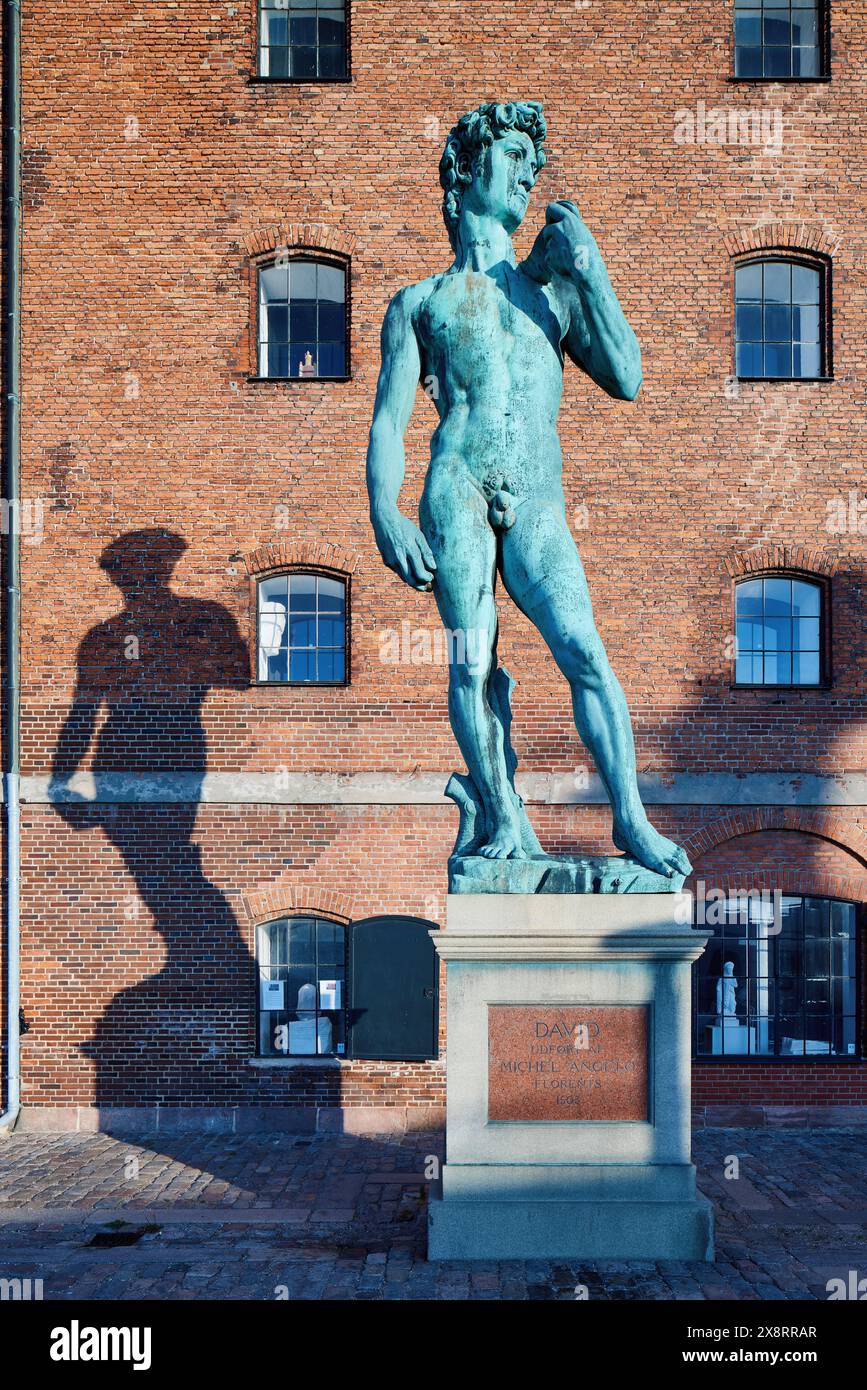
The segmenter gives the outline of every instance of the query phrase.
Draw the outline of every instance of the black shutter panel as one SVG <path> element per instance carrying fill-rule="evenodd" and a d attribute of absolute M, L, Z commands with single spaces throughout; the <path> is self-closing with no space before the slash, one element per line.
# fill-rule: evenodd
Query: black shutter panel
<path fill-rule="evenodd" d="M 350 928 L 349 1056 L 374 1060 L 426 1060 L 438 1056 L 438 957 L 428 933 L 437 924 L 413 917 L 383 916 L 352 922 Z"/>

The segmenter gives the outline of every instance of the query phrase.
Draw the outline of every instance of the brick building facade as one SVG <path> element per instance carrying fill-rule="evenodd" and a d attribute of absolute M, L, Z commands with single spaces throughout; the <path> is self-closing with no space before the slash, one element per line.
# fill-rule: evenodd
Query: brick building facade
<path fill-rule="evenodd" d="M 461 763 L 447 722 L 447 668 L 414 635 L 439 629 L 432 598 L 401 586 L 379 561 L 370 528 L 363 470 L 385 308 L 397 289 L 449 265 L 436 168 L 450 124 L 484 99 L 531 98 L 545 103 L 549 159 L 515 245 L 525 256 L 551 199 L 573 196 L 597 239 L 644 356 L 644 388 L 635 403 L 613 401 L 568 366 L 561 422 L 567 503 L 605 644 L 632 711 L 643 788 L 653 822 L 688 846 L 701 889 L 781 891 L 788 899 L 849 904 L 860 925 L 867 897 L 864 382 L 867 335 L 867 10 L 834 0 L 817 80 L 734 80 L 732 1 L 562 0 L 352 0 L 346 70 L 316 81 L 262 74 L 255 0 L 128 0 L 108 11 L 94 0 L 57 5 L 24 0 L 23 497 L 34 505 L 23 561 L 22 1070 L 26 1122 L 93 1124 L 93 1110 L 167 1114 L 214 1106 L 235 1125 L 266 1107 L 283 1124 L 425 1124 L 442 1114 L 443 1060 L 262 1058 L 257 1043 L 257 928 L 280 919 L 444 921 L 447 863 L 458 819 L 442 788 Z M 545 848 L 611 852 L 609 811 L 572 725 L 565 686 L 530 624 L 503 602 L 499 656 L 516 677 L 513 733 L 531 816 Z M 777 1036 L 730 1056 L 712 1053 L 713 1004 L 697 1030 L 695 1106 L 859 1106 L 867 1103 L 863 1016 L 835 1033 L 818 989 L 789 995 L 816 1023 L 774 1017 Z M 329 375 L 268 379 L 257 344 L 259 275 L 282 257 L 340 269 L 347 285 L 348 361 Z M 791 380 L 735 369 L 735 271 L 758 262 L 813 267 L 821 281 L 821 370 Z M 347 586 L 347 682 L 263 681 L 257 655 L 256 583 L 282 573 L 319 575 Z M 815 587 L 821 606 L 821 673 L 811 684 L 737 682 L 733 646 L 737 584 L 787 576 Z M 408 438 L 404 509 L 415 515 L 436 413 L 421 387 Z M 847 1013 L 863 990 L 836 995 L 831 962 L 828 1010 Z M 386 631 L 403 635 L 402 660 L 383 660 Z"/>

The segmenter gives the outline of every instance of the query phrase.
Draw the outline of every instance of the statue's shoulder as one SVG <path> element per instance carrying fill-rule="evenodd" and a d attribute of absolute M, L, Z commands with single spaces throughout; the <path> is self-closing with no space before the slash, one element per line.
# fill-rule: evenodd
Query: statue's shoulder
<path fill-rule="evenodd" d="M 414 284 L 405 287 L 396 294 L 390 305 L 390 311 L 393 307 L 396 312 L 412 318 L 422 309 L 443 278 L 442 274 L 436 274 Z"/>

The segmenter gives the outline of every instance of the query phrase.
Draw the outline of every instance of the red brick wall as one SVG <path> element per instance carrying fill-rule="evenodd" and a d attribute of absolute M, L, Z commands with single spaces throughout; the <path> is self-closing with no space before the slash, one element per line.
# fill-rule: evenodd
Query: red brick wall
<path fill-rule="evenodd" d="M 537 0 L 426 0 L 354 4 L 352 84 L 329 86 L 253 85 L 250 4 L 151 0 L 112 8 L 85 0 L 23 0 L 25 185 L 24 495 L 45 498 L 45 539 L 24 547 L 24 770 L 46 775 L 74 690 L 77 657 L 89 632 L 123 608 L 98 559 L 106 543 L 140 527 L 165 526 L 187 541 L 171 585 L 176 595 L 221 607 L 192 608 L 172 627 L 165 606 L 98 631 L 84 648 L 91 691 L 127 693 L 130 716 L 100 753 L 101 767 L 267 771 L 447 771 L 460 765 L 447 723 L 444 668 L 383 666 L 377 636 L 383 628 L 438 625 L 432 599 L 405 589 L 381 566 L 371 538 L 362 474 L 384 308 L 394 291 L 449 263 L 437 182 L 437 158 L 451 121 L 484 98 L 524 96 L 545 100 L 551 154 L 517 245 L 526 253 L 550 198 L 575 196 L 598 241 L 644 354 L 645 386 L 636 404 L 615 403 L 569 368 L 562 421 L 567 504 L 583 554 L 601 631 L 633 711 L 642 772 L 861 771 L 867 764 L 864 665 L 864 536 L 826 530 L 827 502 L 863 485 L 863 378 L 867 348 L 866 11 L 835 4 L 832 83 L 765 87 L 730 84 L 730 5 L 614 0 L 588 7 Z M 190 962 L 225 990 L 217 1060 L 192 1075 L 181 1055 L 142 1064 L 135 1099 L 286 1095 L 290 1081 L 246 1068 L 249 1018 L 237 993 L 244 959 L 226 926 L 218 946 L 196 892 L 198 869 L 169 870 L 161 844 L 190 834 L 191 813 L 116 808 L 114 836 L 34 806 L 25 817 L 26 1096 L 41 1105 L 93 1097 L 94 1063 L 79 1052 L 111 998 L 160 967 L 161 947 L 147 907 L 130 923 L 123 904 L 139 895 L 117 842 L 159 873 Z M 360 911 L 419 911 L 442 894 L 455 817 L 450 810 L 277 809 L 201 807 L 194 830 L 205 875 L 238 914 L 239 895 L 285 877 L 350 892 Z M 331 245 L 352 249 L 352 381 L 348 384 L 248 382 L 249 255 L 282 226 L 324 226 Z M 256 689 L 243 681 L 244 645 L 252 639 L 245 557 L 263 546 L 335 544 L 353 569 L 352 685 L 345 689 Z M 732 369 L 732 253 L 781 241 L 833 250 L 835 382 L 727 385 Z M 830 691 L 743 691 L 730 688 L 731 583 L 744 553 L 776 563 L 787 545 L 833 574 L 834 685 Z M 534 631 L 506 603 L 500 655 L 518 677 L 513 734 L 523 770 L 563 772 L 590 762 L 574 734 L 564 688 Z M 780 107 L 785 121 L 782 152 L 676 144 L 676 112 L 705 106 Z M 603 810 L 534 810 L 548 847 L 611 848 Z M 838 852 L 788 836 L 745 844 L 742 870 L 784 850 L 792 871 L 840 866 Z M 420 491 L 434 410 L 422 395 L 409 434 L 405 507 L 412 512 Z M 695 833 L 727 813 L 724 807 L 667 808 L 655 818 L 665 828 Z M 413 1068 L 389 1069 L 388 1095 L 440 1086 Z M 142 655 L 133 675 L 118 654 L 119 633 L 139 635 Z M 201 745 L 188 691 L 204 686 Z M 741 1093 L 719 1070 L 695 1084 Z"/>

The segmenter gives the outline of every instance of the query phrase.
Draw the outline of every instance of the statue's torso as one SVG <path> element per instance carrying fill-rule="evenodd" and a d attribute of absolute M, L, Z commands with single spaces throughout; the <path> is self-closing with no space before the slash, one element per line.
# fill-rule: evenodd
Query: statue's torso
<path fill-rule="evenodd" d="M 560 345 L 565 329 L 554 294 L 511 267 L 502 266 L 489 273 L 449 272 L 419 286 L 419 301 L 413 319 L 421 353 L 423 378 L 441 417 L 431 445 L 431 465 L 462 463 L 489 497 L 507 480 L 516 496 L 560 486 L 561 456 L 556 423 L 562 392 L 563 357 Z"/>

